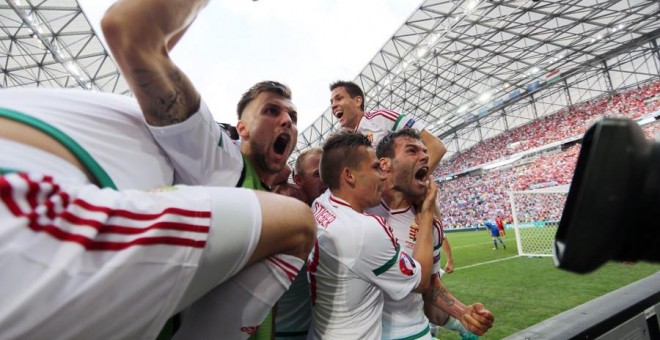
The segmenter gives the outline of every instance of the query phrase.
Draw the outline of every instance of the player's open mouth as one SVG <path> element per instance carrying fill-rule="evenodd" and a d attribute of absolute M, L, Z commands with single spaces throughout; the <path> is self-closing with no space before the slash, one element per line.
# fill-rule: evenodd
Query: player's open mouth
<path fill-rule="evenodd" d="M 288 144 L 291 139 L 291 137 L 287 134 L 283 133 L 277 137 L 273 146 L 274 152 L 277 154 L 282 155 L 286 151 Z"/>
<path fill-rule="evenodd" d="M 429 168 L 428 166 L 424 166 L 420 168 L 419 168 L 415 174 L 415 179 L 417 179 L 419 181 L 426 181 L 429 170 Z"/>
<path fill-rule="evenodd" d="M 338 120 L 339 118 L 340 120 L 343 115 L 343 111 L 336 111 L 335 113 L 334 111 L 334 115 Z"/>

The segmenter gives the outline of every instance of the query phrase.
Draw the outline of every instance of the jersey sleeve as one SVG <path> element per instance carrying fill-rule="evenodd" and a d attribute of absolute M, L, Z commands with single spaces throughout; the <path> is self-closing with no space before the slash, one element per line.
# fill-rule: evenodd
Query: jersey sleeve
<path fill-rule="evenodd" d="M 373 216 L 374 221 L 365 229 L 364 242 L 360 254 L 357 260 L 355 269 L 362 278 L 376 285 L 394 300 L 400 300 L 412 292 L 418 285 L 421 279 L 421 267 L 412 257 L 408 255 L 394 239 L 383 219 Z"/>
<path fill-rule="evenodd" d="M 228 186 L 235 187 L 240 178 L 243 167 L 243 162 L 239 146 L 235 141 L 231 140 L 228 134 L 218 126 L 205 102 L 201 100 L 199 111 L 194 114 L 183 122 L 163 127 L 147 126 L 154 138 L 172 162 L 175 170 L 175 183 L 191 185 Z"/>
<path fill-rule="evenodd" d="M 424 128 L 421 123 L 418 123 L 414 118 L 403 113 L 399 113 L 391 110 L 379 110 L 368 113 L 371 117 L 372 122 L 379 126 L 383 131 L 388 131 L 393 132 L 398 131 L 405 128 L 412 128 L 420 131 Z"/>

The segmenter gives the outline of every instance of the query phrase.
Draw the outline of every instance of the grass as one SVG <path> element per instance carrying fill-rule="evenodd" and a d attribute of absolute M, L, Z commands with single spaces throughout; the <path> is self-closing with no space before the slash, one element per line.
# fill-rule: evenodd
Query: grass
<path fill-rule="evenodd" d="M 548 318 L 657 272 L 660 268 L 659 264 L 639 263 L 633 265 L 611 262 L 591 273 L 584 275 L 570 273 L 556 268 L 549 257 L 538 258 L 518 257 L 514 232 L 510 230 L 504 240 L 508 249 L 493 250 L 493 244 L 487 231 L 448 233 L 455 265 L 455 272 L 444 276 L 444 282 L 455 296 L 466 304 L 481 302 L 494 314 L 496 319 L 494 327 L 480 339 L 500 339 L 515 333 Z M 441 339 L 460 339 L 457 333 L 441 330 Z"/>

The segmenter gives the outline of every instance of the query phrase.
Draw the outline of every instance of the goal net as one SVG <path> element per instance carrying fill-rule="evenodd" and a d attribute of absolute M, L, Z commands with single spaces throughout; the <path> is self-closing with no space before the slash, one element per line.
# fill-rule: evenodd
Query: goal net
<path fill-rule="evenodd" d="M 553 252 L 554 239 L 565 203 L 569 188 L 569 185 L 565 185 L 540 189 L 524 191 L 513 191 L 509 192 L 512 211 L 513 222 L 519 256 L 552 256 Z"/>

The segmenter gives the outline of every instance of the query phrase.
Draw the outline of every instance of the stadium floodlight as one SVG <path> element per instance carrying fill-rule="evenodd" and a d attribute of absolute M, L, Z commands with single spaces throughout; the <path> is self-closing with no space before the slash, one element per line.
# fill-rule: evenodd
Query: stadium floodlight
<path fill-rule="evenodd" d="M 657 224 L 660 219 L 660 141 L 653 142 L 646 140 L 640 126 L 630 119 L 603 117 L 588 129 L 584 137 L 570 189 L 555 238 L 554 255 L 555 264 L 562 269 L 580 273 L 593 271 L 610 259 L 621 261 L 631 261 L 644 260 L 660 262 L 660 229 Z"/>
<path fill-rule="evenodd" d="M 485 92 L 487 93 L 483 93 L 479 98 L 479 101 L 483 103 L 486 103 L 491 98 L 491 94 L 489 92 Z"/>

